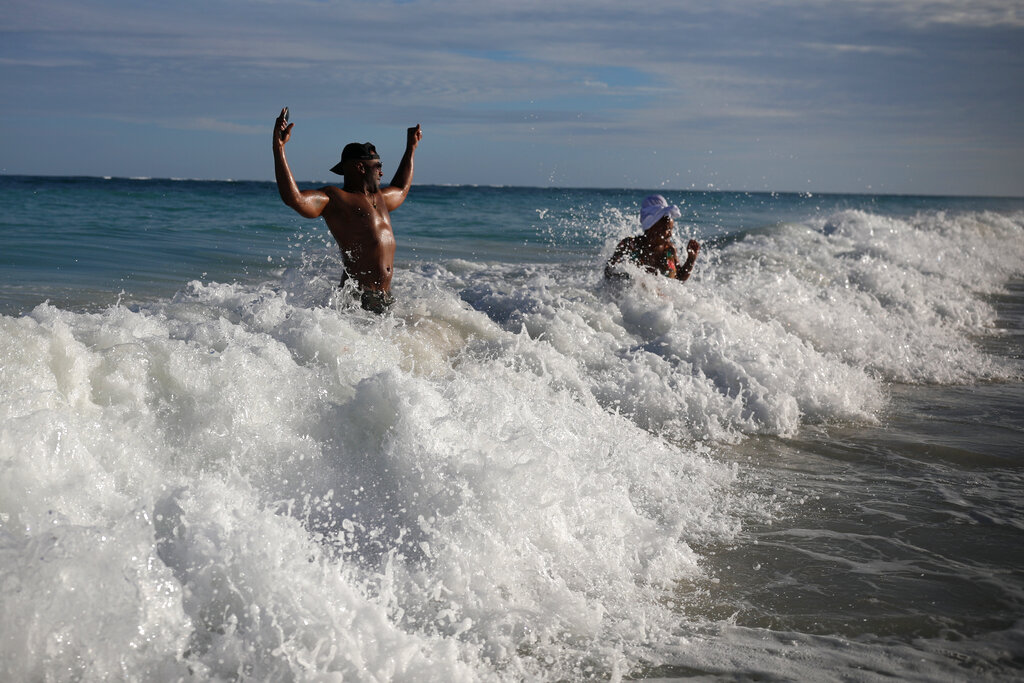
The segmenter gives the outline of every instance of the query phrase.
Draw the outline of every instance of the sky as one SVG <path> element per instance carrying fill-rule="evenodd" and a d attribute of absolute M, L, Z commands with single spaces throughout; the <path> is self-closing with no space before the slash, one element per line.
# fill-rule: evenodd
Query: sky
<path fill-rule="evenodd" d="M 424 133 L 416 157 L 415 183 L 625 188 L 1024 196 L 1024 0 L 541 0 L 171 0 L 0 0 L 0 174 L 19 174 L 272 180 L 271 134 L 275 117 L 287 105 L 295 127 L 286 154 L 300 181 L 340 181 L 328 172 L 346 142 L 372 140 L 382 154 L 387 179 L 404 150 L 406 127 L 420 123 Z"/>

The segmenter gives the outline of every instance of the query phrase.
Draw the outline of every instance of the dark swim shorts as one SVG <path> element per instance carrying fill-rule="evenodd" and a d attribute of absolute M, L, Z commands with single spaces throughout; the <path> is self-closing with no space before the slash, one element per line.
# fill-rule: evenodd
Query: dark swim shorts
<path fill-rule="evenodd" d="M 363 309 L 378 314 L 384 314 L 395 302 L 395 298 L 389 291 L 382 291 L 362 290 L 360 293 L 360 302 Z"/>
<path fill-rule="evenodd" d="M 358 287 L 351 293 L 360 300 L 360 304 L 363 309 L 378 314 L 384 314 L 395 302 L 395 297 L 388 291 L 363 290 Z M 343 288 L 349 279 L 348 273 L 343 272 L 338 288 Z"/>

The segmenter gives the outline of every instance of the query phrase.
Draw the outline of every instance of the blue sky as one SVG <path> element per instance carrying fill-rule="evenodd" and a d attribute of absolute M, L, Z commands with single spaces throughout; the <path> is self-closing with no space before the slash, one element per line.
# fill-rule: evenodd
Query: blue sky
<path fill-rule="evenodd" d="M 338 0 L 187 0 L 159 3 L 142 0 L 0 0 L 1 173 L 271 179 L 270 130 L 281 106 L 290 106 L 295 129 L 287 152 L 298 179 L 334 181 L 328 171 L 346 142 L 372 140 L 383 154 L 386 178 L 403 151 L 405 128 L 420 122 L 425 134 L 417 155 L 416 182 L 546 186 L 1024 195 L 1024 0 L 658 0 L 630 3 L 595 0 L 412 0 L 403 2 Z"/>

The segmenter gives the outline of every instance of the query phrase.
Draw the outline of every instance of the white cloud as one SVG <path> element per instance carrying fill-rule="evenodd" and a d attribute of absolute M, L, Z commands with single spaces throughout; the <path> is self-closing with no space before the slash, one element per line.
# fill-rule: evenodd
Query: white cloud
<path fill-rule="evenodd" d="M 38 58 L 0 58 L 0 66 L 12 67 L 23 67 L 47 69 L 55 69 L 90 66 L 89 62 L 83 59 L 64 58 L 52 57 L 42 57 Z"/>
<path fill-rule="evenodd" d="M 915 54 L 919 51 L 908 47 L 900 46 L 872 45 L 861 45 L 838 43 L 806 43 L 802 45 L 808 49 L 817 51 L 839 53 L 847 53 L 870 54 L 888 56 L 902 56 Z"/>
<path fill-rule="evenodd" d="M 863 138 L 893 136 L 913 125 L 934 133 L 933 139 L 974 127 L 1009 131 L 1002 147 L 1020 148 L 1017 118 L 1024 58 L 1020 53 L 1021 0 L 650 0 L 630 5 L 609 0 L 414 0 L 410 2 L 213 0 L 203 3 L 153 5 L 134 1 L 6 0 L 0 52 L 0 96 L 33 114 L 50 112 L 69 121 L 77 116 L 238 135 L 264 135 L 277 107 L 289 103 L 309 131 L 316 121 L 362 127 L 415 119 L 450 132 L 452 138 L 504 143 L 525 139 L 548 146 L 635 146 L 655 139 L 677 148 L 749 136 L 782 139 L 799 130 L 840 146 L 856 130 Z"/>
<path fill-rule="evenodd" d="M 1017 0 L 861 0 L 866 4 L 884 9 L 899 17 L 909 25 L 924 26 L 935 24 L 966 27 L 989 28 L 1003 27 L 1014 28 L 1024 27 L 1024 4 Z"/>

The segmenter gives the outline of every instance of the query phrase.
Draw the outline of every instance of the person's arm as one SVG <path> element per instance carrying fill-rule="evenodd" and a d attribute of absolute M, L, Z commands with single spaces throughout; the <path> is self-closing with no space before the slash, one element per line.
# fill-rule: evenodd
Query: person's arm
<path fill-rule="evenodd" d="M 606 265 L 604 274 L 606 278 L 615 279 L 627 278 L 629 276 L 614 267 L 618 263 L 621 261 L 626 252 L 629 240 L 627 238 L 620 241 L 616 247 L 612 255 Z"/>
<path fill-rule="evenodd" d="M 676 273 L 676 279 L 682 281 L 686 281 L 690 276 L 696 259 L 700 249 L 700 244 L 695 240 L 690 239 L 687 245 L 687 259 L 681 266 L 677 266 Z"/>
<path fill-rule="evenodd" d="M 405 151 L 389 187 L 382 189 L 389 212 L 399 207 L 404 201 L 411 187 L 414 169 L 414 155 L 417 146 L 422 137 L 421 125 L 417 125 L 407 130 L 407 143 Z"/>
<path fill-rule="evenodd" d="M 329 200 L 327 194 L 319 190 L 300 191 L 294 179 L 286 158 L 284 148 L 289 139 L 294 124 L 287 124 L 284 117 L 286 112 L 283 109 L 275 123 L 273 137 L 273 150 L 275 162 L 275 175 L 279 193 L 283 202 L 305 218 L 315 218 L 321 215 Z"/>

